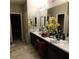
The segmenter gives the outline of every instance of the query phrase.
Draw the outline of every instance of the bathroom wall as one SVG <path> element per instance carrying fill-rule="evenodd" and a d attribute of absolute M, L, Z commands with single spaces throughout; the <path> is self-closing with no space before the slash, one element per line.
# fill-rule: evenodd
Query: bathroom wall
<path fill-rule="evenodd" d="M 23 30 L 24 36 L 23 34 L 25 42 L 28 43 L 28 38 L 29 40 L 28 35 L 28 21 L 27 8 L 27 0 L 26 2 L 23 8 L 24 8 L 23 15 Z"/>
<path fill-rule="evenodd" d="M 33 0 L 27 0 L 27 7 L 28 15 L 28 19 L 31 18 L 36 17 L 34 16 L 38 16 L 37 15 L 38 8 L 34 5 Z"/>
<path fill-rule="evenodd" d="M 23 41 L 26 41 L 28 39 L 26 38 L 28 33 L 27 30 L 28 26 L 27 28 L 28 25 L 26 24 L 28 24 L 27 19 L 27 8 L 26 10 L 27 6 L 26 4 L 19 4 L 11 3 L 10 6 L 10 13 L 15 13 L 15 14 L 19 13 L 17 14 L 21 13 L 22 15 L 22 23 L 21 21 L 22 25 L 22 31 L 23 37 Z"/>
<path fill-rule="evenodd" d="M 22 11 L 22 15 L 23 19 L 22 17 L 23 21 L 22 20 L 23 23 L 23 38 L 25 42 L 27 42 L 28 36 L 27 37 L 28 31 L 28 25 L 27 12 L 27 4 L 24 4 L 23 8 L 25 9 Z"/>
<path fill-rule="evenodd" d="M 22 13 L 23 7 L 22 9 L 22 5 L 11 3 L 10 6 L 10 12 L 13 13 L 11 12 L 16 13 Z"/>
<path fill-rule="evenodd" d="M 65 14 L 64 23 L 64 32 L 67 34 L 69 28 L 68 27 L 69 20 L 68 17 L 69 16 L 68 13 L 69 15 L 68 10 L 68 2 L 64 3 L 60 5 L 56 6 L 52 8 L 49 8 L 47 13 L 49 17 L 50 16 L 53 16 L 57 18 L 57 15 L 60 14 Z"/>

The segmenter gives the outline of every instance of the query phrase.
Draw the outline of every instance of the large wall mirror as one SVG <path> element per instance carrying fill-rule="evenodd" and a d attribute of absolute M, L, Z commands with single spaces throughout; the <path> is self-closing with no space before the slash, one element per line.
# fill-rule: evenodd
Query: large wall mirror
<path fill-rule="evenodd" d="M 56 17 L 57 21 L 60 25 L 61 26 L 57 29 L 61 29 L 67 36 L 69 32 L 68 29 L 69 31 L 69 24 L 68 26 L 69 22 L 69 2 L 65 2 L 65 3 L 59 5 L 48 9 L 47 12 L 48 17 L 49 16 Z"/>
<path fill-rule="evenodd" d="M 45 26 L 46 28 L 47 24 L 47 16 L 40 16 L 40 27 L 41 27 Z"/>

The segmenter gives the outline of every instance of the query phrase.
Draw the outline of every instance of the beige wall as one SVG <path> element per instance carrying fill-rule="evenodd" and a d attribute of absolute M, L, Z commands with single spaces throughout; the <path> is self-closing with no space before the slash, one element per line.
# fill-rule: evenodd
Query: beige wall
<path fill-rule="evenodd" d="M 27 17 L 26 13 L 27 15 L 26 11 L 27 12 L 26 8 L 26 4 L 22 5 L 18 4 L 15 4 L 11 3 L 10 6 L 10 13 L 21 13 L 22 15 L 22 30 L 23 34 L 22 32 L 23 36 L 23 40 L 26 41 L 27 37 L 26 39 L 27 35 L 28 32 L 27 31 L 27 25 L 28 27 L 27 22 Z"/>
<path fill-rule="evenodd" d="M 10 12 L 13 13 L 22 13 L 23 9 L 23 6 L 18 4 L 15 4 L 11 3 L 10 6 Z"/>
<path fill-rule="evenodd" d="M 27 12 L 27 0 L 25 5 L 24 5 L 23 18 L 23 27 L 24 39 L 27 43 L 28 41 L 28 25 Z"/>
<path fill-rule="evenodd" d="M 37 6 L 34 5 L 33 0 L 27 0 L 27 10 L 28 14 L 27 12 L 28 15 L 28 19 L 32 19 L 33 21 L 34 17 L 38 16 L 38 14 L 39 10 Z"/>
<path fill-rule="evenodd" d="M 64 3 L 60 5 L 56 6 L 52 8 L 49 8 L 48 10 L 48 14 L 47 12 L 48 16 L 53 16 L 57 18 L 58 13 L 59 14 L 63 14 L 64 13 L 65 14 L 64 23 L 64 32 L 67 34 L 69 28 L 68 27 L 69 20 L 68 17 L 69 16 L 68 13 L 68 2 Z"/>

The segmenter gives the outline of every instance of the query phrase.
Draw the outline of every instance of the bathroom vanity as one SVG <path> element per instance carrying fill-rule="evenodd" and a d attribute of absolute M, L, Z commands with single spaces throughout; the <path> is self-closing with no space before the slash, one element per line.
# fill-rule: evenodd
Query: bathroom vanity
<path fill-rule="evenodd" d="M 31 42 L 33 46 L 37 51 L 42 58 L 45 59 L 69 59 L 69 42 L 65 40 L 57 41 L 56 40 L 56 39 L 51 38 L 47 37 L 43 37 L 38 33 L 40 32 L 30 32 Z"/>

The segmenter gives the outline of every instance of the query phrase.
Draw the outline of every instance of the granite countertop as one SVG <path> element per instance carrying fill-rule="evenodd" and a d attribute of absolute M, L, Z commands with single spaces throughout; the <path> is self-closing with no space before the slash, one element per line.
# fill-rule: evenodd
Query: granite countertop
<path fill-rule="evenodd" d="M 32 33 L 40 37 L 46 41 L 50 43 L 63 50 L 67 52 L 68 54 L 69 52 L 69 42 L 66 40 L 61 40 L 59 41 L 55 39 L 47 37 L 43 37 L 38 33 L 40 32 L 32 32 L 31 30 Z"/>

